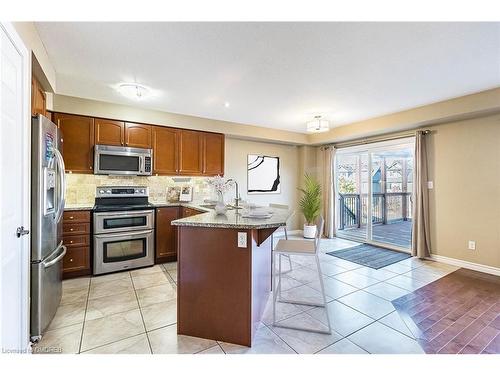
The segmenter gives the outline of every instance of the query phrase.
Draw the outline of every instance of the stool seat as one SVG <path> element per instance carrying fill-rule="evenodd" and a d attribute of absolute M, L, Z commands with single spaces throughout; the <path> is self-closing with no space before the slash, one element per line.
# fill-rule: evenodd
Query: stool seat
<path fill-rule="evenodd" d="M 314 241 L 300 240 L 288 240 L 280 239 L 277 244 L 274 250 L 275 252 L 283 254 L 287 254 L 287 253 L 299 255 L 301 254 L 306 255 L 314 255 L 316 252 L 315 245 Z"/>

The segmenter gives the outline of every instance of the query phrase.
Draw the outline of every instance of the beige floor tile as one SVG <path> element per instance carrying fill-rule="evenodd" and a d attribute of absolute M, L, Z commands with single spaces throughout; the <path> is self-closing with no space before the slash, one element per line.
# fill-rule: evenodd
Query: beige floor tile
<path fill-rule="evenodd" d="M 63 280 L 62 285 L 63 285 L 63 289 L 69 288 L 70 289 L 76 288 L 81 289 L 79 288 L 89 287 L 91 278 L 89 277 L 80 277 L 78 278 Z"/>
<path fill-rule="evenodd" d="M 399 274 L 397 274 L 384 269 L 375 269 L 367 267 L 362 267 L 357 269 L 356 269 L 352 272 L 358 273 L 371 278 L 381 281 L 383 281 L 396 276 Z"/>
<path fill-rule="evenodd" d="M 89 299 L 93 299 L 133 291 L 133 286 L 132 281 L 130 277 L 125 279 L 112 280 L 108 282 L 96 283 L 92 282 L 90 289 Z"/>
<path fill-rule="evenodd" d="M 406 335 L 413 339 L 415 337 L 414 336 L 401 317 L 397 311 L 395 311 L 390 314 L 386 316 L 379 320 L 379 322 Z"/>
<path fill-rule="evenodd" d="M 177 269 L 171 269 L 167 271 L 168 273 L 168 274 L 175 283 L 177 283 L 178 278 Z"/>
<path fill-rule="evenodd" d="M 131 270 L 130 273 L 132 277 L 136 276 L 149 275 L 154 273 L 163 272 L 165 271 L 163 267 L 160 265 L 155 265 L 153 266 L 147 267 L 134 270 Z"/>
<path fill-rule="evenodd" d="M 380 269 L 392 272 L 397 274 L 401 274 L 409 271 L 413 268 L 411 266 L 404 264 L 400 263 L 402 262 L 398 262 L 382 268 Z"/>
<path fill-rule="evenodd" d="M 155 304 L 145 307 L 141 308 L 143 318 L 147 331 L 149 331 L 169 325 L 177 323 L 177 303 L 176 298 L 172 300 Z"/>
<path fill-rule="evenodd" d="M 320 264 L 322 274 L 329 276 L 331 276 L 339 274 L 350 271 L 333 263 L 321 263 L 321 266 Z"/>
<path fill-rule="evenodd" d="M 391 302 L 388 301 L 361 290 L 343 297 L 337 300 L 348 306 L 376 320 L 390 313 L 395 310 Z"/>
<path fill-rule="evenodd" d="M 91 284 L 98 284 L 111 281 L 125 279 L 129 279 L 130 277 L 130 272 L 128 271 L 122 271 L 113 273 L 110 274 L 100 275 L 92 277 L 91 282 Z"/>
<path fill-rule="evenodd" d="M 290 289 L 286 291 L 282 292 L 282 300 L 289 300 L 298 302 L 315 303 L 319 304 L 323 303 L 323 297 L 321 293 L 317 290 L 310 287 L 306 285 L 302 285 L 302 286 Z M 333 299 L 326 294 L 326 301 L 328 302 Z"/>
<path fill-rule="evenodd" d="M 169 263 L 165 263 L 161 266 L 163 266 L 165 270 L 169 271 L 170 270 L 177 270 L 177 262 L 167 262 Z"/>
<path fill-rule="evenodd" d="M 171 300 L 176 299 L 177 295 L 177 288 L 175 284 L 169 283 L 159 285 L 142 289 L 139 289 L 136 291 L 140 306 L 145 307 L 154 304 Z"/>
<path fill-rule="evenodd" d="M 348 284 L 358 288 L 365 288 L 369 286 L 380 282 L 379 280 L 357 273 L 353 270 L 351 271 L 332 276 L 334 278 Z"/>
<path fill-rule="evenodd" d="M 348 261 L 335 257 L 332 256 L 333 259 L 332 263 L 337 265 L 348 270 L 353 270 L 359 268 L 364 266 Z"/>
<path fill-rule="evenodd" d="M 256 332 L 252 343 L 252 347 L 248 347 L 229 343 L 220 342 L 220 344 L 225 353 L 230 354 L 293 354 L 295 353 L 288 345 L 266 326 L 261 326 Z"/>
<path fill-rule="evenodd" d="M 36 344 L 33 350 L 34 354 L 55 354 L 59 353 L 68 354 L 78 354 L 82 332 L 83 323 L 73 325 L 52 330 L 45 333 L 39 343 Z"/>
<path fill-rule="evenodd" d="M 167 283 L 170 282 L 165 272 L 151 273 L 153 274 L 134 276 L 132 277 L 133 283 L 136 290 L 150 287 Z"/>
<path fill-rule="evenodd" d="M 349 339 L 345 338 L 333 344 L 318 352 L 318 354 L 367 354 L 369 353 L 353 343 Z"/>
<path fill-rule="evenodd" d="M 330 334 L 315 333 L 294 329 L 284 328 L 272 326 L 271 329 L 274 332 L 295 351 L 300 354 L 312 354 L 343 338 L 340 334 L 334 331 Z M 328 328 L 305 312 L 280 322 L 298 328 L 317 329 L 326 329 Z"/>
<path fill-rule="evenodd" d="M 151 352 L 148 339 L 146 333 L 142 334 L 125 339 L 109 344 L 102 346 L 96 348 L 82 353 L 84 354 L 151 354 Z"/>
<path fill-rule="evenodd" d="M 303 306 L 286 303 L 277 302 L 276 307 L 276 321 L 280 321 L 301 313 L 305 310 Z M 271 325 L 273 323 L 272 310 L 272 295 L 267 304 L 261 319 L 262 322 L 267 325 Z"/>
<path fill-rule="evenodd" d="M 186 354 L 197 353 L 217 345 L 216 341 L 194 337 L 191 336 L 177 335 L 177 325 L 171 325 L 166 327 L 149 332 L 148 335 L 152 349 L 153 354 Z"/>
<path fill-rule="evenodd" d="M 402 275 L 400 275 L 393 278 L 386 280 L 385 282 L 393 285 L 407 290 L 411 292 L 424 286 L 428 284 L 427 283 L 413 278 Z"/>
<path fill-rule="evenodd" d="M 93 299 L 88 302 L 85 320 L 91 320 L 100 318 L 117 313 L 132 310 L 139 308 L 136 295 L 134 291 L 129 291 L 127 292 Z"/>
<path fill-rule="evenodd" d="M 404 276 L 410 277 L 419 281 L 427 283 L 430 283 L 439 279 L 447 274 L 448 273 L 443 271 L 441 272 L 435 272 L 435 270 L 430 269 L 424 266 L 423 266 L 416 269 L 412 269 L 412 270 L 406 273 L 402 274 Z"/>
<path fill-rule="evenodd" d="M 389 301 L 392 301 L 401 297 L 409 293 L 406 289 L 399 288 L 391 284 L 384 282 L 379 283 L 364 289 L 366 291 L 379 297 Z"/>
<path fill-rule="evenodd" d="M 319 279 L 317 271 L 313 269 L 306 267 L 294 267 L 292 271 L 286 274 L 286 276 L 294 279 L 302 283 L 302 284 L 306 284 L 314 281 Z"/>
<path fill-rule="evenodd" d="M 137 309 L 108 316 L 103 318 L 87 321 L 85 324 L 83 332 L 82 346 L 81 350 L 85 351 L 107 344 L 146 332 L 139 309 Z"/>
<path fill-rule="evenodd" d="M 335 299 L 339 298 L 345 295 L 349 294 L 358 290 L 359 289 L 336 279 L 328 277 L 324 278 L 324 279 L 324 284 L 325 292 L 330 298 Z M 308 285 L 317 291 L 321 291 L 319 280 L 306 285 Z"/>
<path fill-rule="evenodd" d="M 76 303 L 72 304 L 62 305 L 59 306 L 53 319 L 48 328 L 48 330 L 51 330 L 84 322 L 85 309 L 86 307 L 86 301 Z"/>
<path fill-rule="evenodd" d="M 328 312 L 332 328 L 343 336 L 347 336 L 356 331 L 370 324 L 375 320 L 337 301 L 328 302 Z M 307 313 L 325 325 L 327 325 L 326 313 L 324 308 L 319 307 L 307 311 Z"/>
<path fill-rule="evenodd" d="M 225 353 L 218 344 L 208 349 L 203 350 L 195 354 L 220 354 L 224 355 Z"/>
<path fill-rule="evenodd" d="M 380 323 L 376 322 L 349 336 L 349 340 L 370 353 L 379 354 L 424 354 L 424 352 L 416 341 Z"/>
<path fill-rule="evenodd" d="M 77 303 L 81 303 L 86 301 L 89 293 L 89 286 L 71 288 L 63 287 L 62 296 L 61 300 L 60 305 L 72 304 Z"/>

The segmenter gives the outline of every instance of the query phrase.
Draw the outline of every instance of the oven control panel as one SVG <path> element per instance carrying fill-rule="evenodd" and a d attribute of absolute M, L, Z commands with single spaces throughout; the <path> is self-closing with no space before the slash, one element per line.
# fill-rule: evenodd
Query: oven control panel
<path fill-rule="evenodd" d="M 96 192 L 96 197 L 100 198 L 109 197 L 148 197 L 148 187 L 140 186 L 132 186 L 120 187 L 112 186 L 114 187 L 106 186 L 100 186 L 102 187 L 97 187 Z"/>

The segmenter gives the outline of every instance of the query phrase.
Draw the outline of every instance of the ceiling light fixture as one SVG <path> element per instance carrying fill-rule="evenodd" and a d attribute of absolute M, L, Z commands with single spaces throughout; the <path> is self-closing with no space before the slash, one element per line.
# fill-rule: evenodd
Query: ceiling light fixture
<path fill-rule="evenodd" d="M 228 108 L 230 107 L 230 103 L 226 101 L 224 104 L 225 107 Z"/>
<path fill-rule="evenodd" d="M 323 117 L 319 115 L 318 115 L 314 117 L 314 120 L 307 122 L 306 127 L 307 125 L 307 131 L 316 133 L 325 132 L 329 130 L 329 121 L 321 118 Z"/>
<path fill-rule="evenodd" d="M 150 89 L 143 85 L 136 83 L 121 83 L 118 87 L 118 91 L 123 95 L 129 98 L 131 98 L 137 100 L 141 100 L 149 96 L 150 92 Z"/>

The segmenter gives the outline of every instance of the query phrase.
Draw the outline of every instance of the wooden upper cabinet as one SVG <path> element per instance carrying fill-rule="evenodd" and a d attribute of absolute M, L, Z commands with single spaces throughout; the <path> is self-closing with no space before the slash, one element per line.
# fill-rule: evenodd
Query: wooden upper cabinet
<path fill-rule="evenodd" d="M 178 141 L 179 131 L 176 129 L 157 126 L 152 126 L 153 140 L 153 173 L 161 175 L 175 175 L 179 172 L 178 155 Z"/>
<path fill-rule="evenodd" d="M 203 172 L 203 139 L 204 133 L 190 130 L 179 130 L 179 174 L 184 175 L 201 175 Z"/>
<path fill-rule="evenodd" d="M 152 148 L 152 126 L 148 125 L 132 123 L 125 123 L 125 146 L 129 147 L 146 148 Z"/>
<path fill-rule="evenodd" d="M 203 175 L 224 175 L 224 135 L 215 133 L 205 133 L 204 136 L 203 161 Z"/>
<path fill-rule="evenodd" d="M 110 120 L 95 118 L 95 144 L 109 145 L 116 146 L 120 146 L 124 145 L 125 139 L 125 122 Z"/>
<path fill-rule="evenodd" d="M 31 113 L 33 116 L 39 114 L 44 115 L 42 116 L 47 116 L 46 105 L 46 94 L 38 80 L 32 75 L 32 81 L 31 90 L 32 88 L 31 97 Z"/>
<path fill-rule="evenodd" d="M 62 131 L 63 142 L 62 153 L 65 164 L 66 170 L 77 173 L 93 173 L 93 157 L 94 135 L 94 119 L 89 117 L 57 113 L 54 113 L 54 121 Z"/>

